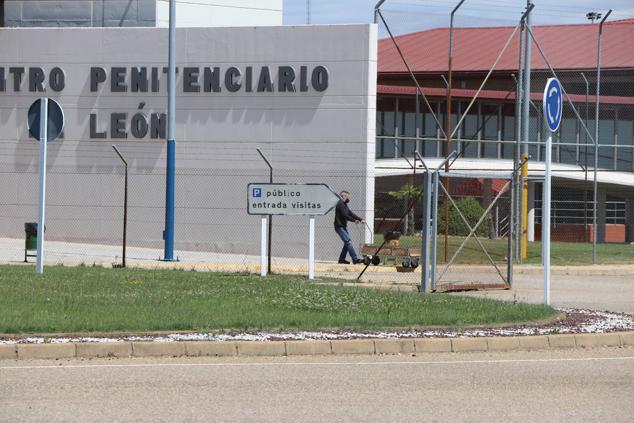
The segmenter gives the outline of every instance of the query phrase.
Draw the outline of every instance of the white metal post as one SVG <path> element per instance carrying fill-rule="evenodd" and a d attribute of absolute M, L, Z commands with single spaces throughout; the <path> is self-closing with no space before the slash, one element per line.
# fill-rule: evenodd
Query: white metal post
<path fill-rule="evenodd" d="M 47 136 L 48 98 L 40 98 L 40 111 L 39 164 L 39 206 L 38 217 L 37 242 L 36 273 L 43 273 L 44 251 L 44 237 L 45 215 L 46 185 L 47 148 Z"/>
<path fill-rule="evenodd" d="M 266 216 L 262 216 L 261 221 L 261 247 L 260 270 L 260 276 L 265 277 L 267 274 L 267 233 L 268 225 Z"/>
<path fill-rule="evenodd" d="M 543 188 L 542 209 L 542 257 L 544 268 L 544 303 L 550 306 L 550 284 L 551 280 L 550 265 L 550 226 L 551 204 L 551 161 L 552 139 L 552 133 L 550 131 L 546 142 L 545 161 L 545 176 Z"/>
<path fill-rule="evenodd" d="M 432 174 L 428 169 L 423 175 L 424 192 L 423 193 L 423 220 L 421 258 L 422 259 L 421 282 L 420 292 L 429 292 L 430 272 L 430 251 L 431 235 L 430 230 L 431 206 Z"/>
<path fill-rule="evenodd" d="M 315 278 L 315 220 L 315 216 L 309 216 L 309 246 L 308 269 L 308 276 L 311 281 Z"/>

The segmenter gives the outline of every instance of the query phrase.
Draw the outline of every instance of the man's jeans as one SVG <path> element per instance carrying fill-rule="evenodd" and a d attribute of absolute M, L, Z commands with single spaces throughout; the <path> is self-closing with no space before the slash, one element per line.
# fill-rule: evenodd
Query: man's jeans
<path fill-rule="evenodd" d="M 339 259 L 340 262 L 345 260 L 347 253 L 349 253 L 353 263 L 359 260 L 353 246 L 352 241 L 347 230 L 347 228 L 335 226 L 335 230 L 343 242 L 344 243 Z"/>

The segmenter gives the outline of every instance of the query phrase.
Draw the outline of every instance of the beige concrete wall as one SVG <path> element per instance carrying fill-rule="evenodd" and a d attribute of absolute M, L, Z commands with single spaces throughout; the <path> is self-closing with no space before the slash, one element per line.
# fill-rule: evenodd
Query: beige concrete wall
<path fill-rule="evenodd" d="M 292 27 L 180 29 L 177 36 L 179 70 L 177 93 L 176 139 L 177 143 L 176 248 L 257 254 L 259 246 L 259 217 L 246 215 L 246 183 L 268 181 L 268 170 L 255 150 L 260 147 L 275 165 L 275 181 L 328 183 L 335 190 L 347 189 L 353 194 L 352 209 L 372 221 L 374 189 L 374 144 L 376 64 L 376 27 L 369 25 Z M 131 66 L 163 67 L 167 58 L 167 32 L 163 29 L 6 29 L 0 30 L 0 68 L 5 67 L 6 88 L 0 95 L 0 236 L 23 237 L 23 223 L 37 219 L 37 142 L 27 137 L 26 110 L 42 94 L 58 100 L 64 109 L 67 120 L 64 138 L 49 144 L 47 239 L 105 243 L 120 243 L 123 190 L 123 169 L 111 146 L 115 142 L 130 161 L 130 187 L 129 244 L 161 247 L 164 216 L 165 170 L 165 141 L 147 136 L 143 138 L 112 139 L 109 129 L 111 113 L 127 113 L 126 130 L 130 135 L 130 118 L 136 114 L 166 113 L 166 77 L 160 73 L 160 92 L 112 92 L 109 79 L 91 92 L 90 67 L 102 66 L 110 76 L 113 65 L 129 69 L 123 83 L 130 85 Z M 321 93 L 311 88 L 306 92 L 249 92 L 183 93 L 183 67 L 271 67 L 273 81 L 277 81 L 277 66 L 295 67 L 324 65 L 329 71 L 329 88 Z M 307 251 L 307 218 L 275 218 L 275 254 L 302 257 Z M 28 91 L 29 75 L 24 76 L 19 92 L 15 93 L 9 67 L 41 67 L 46 75 L 54 67 L 64 68 L 67 86 L 57 93 L 45 82 L 46 93 Z M 332 229 L 333 215 L 317 218 L 317 257 L 333 259 L 340 244 Z M 109 130 L 106 139 L 90 139 L 90 114 L 96 114 L 97 131 Z"/>

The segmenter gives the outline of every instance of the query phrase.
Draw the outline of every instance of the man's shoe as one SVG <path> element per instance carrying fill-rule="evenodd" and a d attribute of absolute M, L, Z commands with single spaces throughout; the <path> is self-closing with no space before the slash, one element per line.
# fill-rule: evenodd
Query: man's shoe
<path fill-rule="evenodd" d="M 350 262 L 346 260 L 339 260 L 338 263 L 341 264 L 350 264 Z"/>
<path fill-rule="evenodd" d="M 356 259 L 355 261 L 354 259 L 354 264 L 362 264 L 364 263 L 363 259 Z"/>

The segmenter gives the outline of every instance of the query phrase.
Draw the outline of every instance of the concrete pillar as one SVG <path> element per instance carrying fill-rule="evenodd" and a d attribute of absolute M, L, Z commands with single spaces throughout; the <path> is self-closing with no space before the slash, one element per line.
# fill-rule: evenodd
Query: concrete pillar
<path fill-rule="evenodd" d="M 597 210 L 597 243 L 605 243 L 605 236 L 606 232 L 605 228 L 606 220 L 606 207 L 607 195 L 605 189 L 599 185 L 597 196 L 597 203 L 598 201 Z"/>
<path fill-rule="evenodd" d="M 528 202 L 527 225 L 527 242 L 535 242 L 535 194 L 536 186 L 535 182 L 529 182 L 528 187 Z"/>
<path fill-rule="evenodd" d="M 625 215 L 626 229 L 626 241 L 634 244 L 634 199 L 626 199 Z"/>

